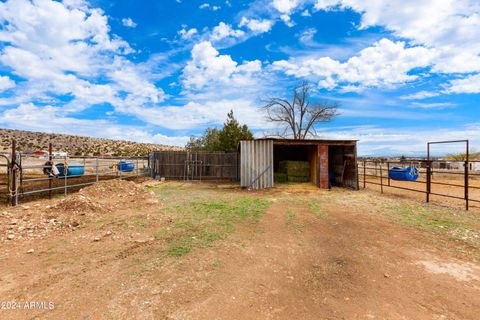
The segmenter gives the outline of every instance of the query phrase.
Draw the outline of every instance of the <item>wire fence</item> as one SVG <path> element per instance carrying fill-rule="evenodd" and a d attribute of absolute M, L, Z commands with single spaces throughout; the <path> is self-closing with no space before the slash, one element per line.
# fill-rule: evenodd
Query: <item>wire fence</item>
<path fill-rule="evenodd" d="M 458 201 L 455 203 L 463 202 L 467 211 L 473 204 L 476 208 L 480 206 L 480 161 L 456 161 L 430 160 L 404 161 L 388 161 L 381 159 L 370 159 L 358 161 L 359 182 L 365 190 L 369 185 L 378 187 L 381 193 L 394 189 L 419 194 L 424 196 L 426 202 L 430 202 L 433 197 L 453 199 Z M 394 171 L 399 167 L 408 167 L 418 167 L 419 178 L 414 181 L 399 180 L 392 178 L 392 170 Z"/>
<path fill-rule="evenodd" d="M 43 155 L 19 153 L 15 151 L 15 143 L 13 143 L 11 156 L 0 155 L 0 199 L 13 205 L 17 205 L 22 201 L 46 197 L 51 198 L 56 195 L 64 195 L 104 180 L 117 179 L 130 179 L 143 178 L 150 175 L 148 157 L 79 156 L 71 157 L 64 155 L 55 158 L 51 151 L 53 146 L 49 146 L 50 152 Z"/>
<path fill-rule="evenodd" d="M 9 188 L 9 172 L 10 162 L 8 156 L 5 154 L 0 154 L 0 201 L 2 200 L 6 202 L 8 200 Z"/>

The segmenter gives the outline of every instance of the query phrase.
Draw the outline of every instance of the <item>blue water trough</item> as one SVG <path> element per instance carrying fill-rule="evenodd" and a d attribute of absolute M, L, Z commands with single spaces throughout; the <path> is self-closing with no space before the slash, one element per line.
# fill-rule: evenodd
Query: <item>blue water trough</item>
<path fill-rule="evenodd" d="M 413 166 L 412 166 L 404 168 L 397 167 L 393 167 L 388 170 L 389 178 L 393 180 L 406 181 L 417 181 L 419 174 L 417 167 Z"/>

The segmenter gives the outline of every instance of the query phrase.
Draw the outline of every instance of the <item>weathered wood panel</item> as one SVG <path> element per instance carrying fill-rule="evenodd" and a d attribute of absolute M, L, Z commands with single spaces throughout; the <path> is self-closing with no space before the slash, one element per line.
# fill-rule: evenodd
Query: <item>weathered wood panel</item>
<path fill-rule="evenodd" d="M 238 153 L 208 152 L 169 151 L 163 151 L 159 152 L 152 152 L 150 156 L 150 165 L 152 170 L 151 174 L 153 178 L 163 178 L 171 180 L 237 180 L 238 176 Z"/>

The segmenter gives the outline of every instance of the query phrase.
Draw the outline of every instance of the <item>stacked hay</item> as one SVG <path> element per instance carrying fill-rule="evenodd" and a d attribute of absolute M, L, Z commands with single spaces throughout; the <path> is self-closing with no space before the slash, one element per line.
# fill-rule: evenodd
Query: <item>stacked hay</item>
<path fill-rule="evenodd" d="M 277 183 L 286 183 L 288 180 L 288 178 L 286 173 L 276 172 L 274 174 L 274 182 Z"/>
<path fill-rule="evenodd" d="M 288 182 L 306 182 L 310 181 L 310 166 L 309 162 L 303 161 L 283 161 L 279 163 L 279 172 L 285 175 Z"/>

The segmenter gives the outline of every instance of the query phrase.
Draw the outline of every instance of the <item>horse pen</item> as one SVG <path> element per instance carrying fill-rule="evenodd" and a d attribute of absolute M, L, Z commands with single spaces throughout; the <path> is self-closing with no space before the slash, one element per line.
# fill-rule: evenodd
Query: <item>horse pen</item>
<path fill-rule="evenodd" d="M 15 141 L 12 141 L 12 152 L 7 155 L 0 155 L 0 202 L 7 202 L 14 206 L 21 202 L 46 197 L 50 198 L 60 195 L 66 195 L 82 188 L 104 180 L 119 179 L 139 179 L 148 174 L 148 157 L 141 157 L 85 156 L 68 156 L 54 157 L 54 145 L 50 143 L 48 153 L 44 156 L 18 152 L 15 147 Z M 54 166 L 59 171 L 56 175 L 51 173 Z"/>
<path fill-rule="evenodd" d="M 477 293 L 480 282 L 480 231 L 478 227 L 478 177 L 475 171 L 469 171 L 465 188 L 464 163 L 470 168 L 471 162 L 462 161 L 455 169 L 445 169 L 438 159 L 397 163 L 378 159 L 350 161 L 352 174 L 357 171 L 359 188 L 332 183 L 331 189 L 317 187 L 316 181 L 275 183 L 272 188 L 241 188 L 238 181 L 241 158 L 237 153 L 153 152 L 146 158 L 81 157 L 46 159 L 15 153 L 15 163 L 2 156 L 2 168 L 16 169 L 17 178 L 3 183 L 3 191 L 14 181 L 19 182 L 16 197 L 22 205 L 2 208 L 0 212 L 0 294 L 13 299 L 7 306 L 18 301 L 47 300 L 53 308 L 33 310 L 0 310 L 0 317 L 11 319 L 39 318 L 46 319 L 67 319 L 76 316 L 87 319 L 106 318 L 119 319 L 141 317 L 148 319 L 210 319 L 213 313 L 220 319 L 383 319 L 396 318 L 419 319 L 477 319 L 480 306 Z M 420 172 L 417 181 L 392 180 L 387 172 L 394 167 L 417 166 Z M 42 170 L 54 168 L 44 163 L 51 160 L 60 172 L 49 178 Z M 454 196 L 454 202 L 442 203 L 436 193 Z M 469 191 L 469 211 L 464 210 L 465 190 Z M 348 155 L 334 146 L 336 157 Z M 424 203 L 428 184 L 431 203 Z M 332 161 L 333 169 L 346 161 Z M 416 193 L 422 197 L 420 201 L 413 197 Z"/>
<path fill-rule="evenodd" d="M 471 160 L 469 156 L 469 145 L 468 140 L 462 140 L 458 141 L 449 141 L 429 142 L 427 145 L 427 158 L 422 160 L 397 161 L 389 159 L 364 159 L 358 162 L 358 170 L 360 178 L 359 183 L 364 190 L 369 186 L 381 192 L 393 193 L 404 196 L 410 196 L 419 199 L 424 199 L 427 203 L 433 200 L 453 206 L 463 206 L 467 211 L 471 208 L 480 208 L 480 164 L 480 160 Z M 448 161 L 430 158 L 430 149 L 431 145 L 440 144 L 448 144 L 450 143 L 464 143 L 466 148 L 465 151 L 465 159 L 462 161 Z M 409 181 L 406 179 L 392 179 L 392 169 L 398 166 L 403 167 L 407 166 L 411 167 L 418 168 L 418 179 Z"/>

